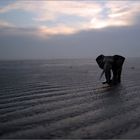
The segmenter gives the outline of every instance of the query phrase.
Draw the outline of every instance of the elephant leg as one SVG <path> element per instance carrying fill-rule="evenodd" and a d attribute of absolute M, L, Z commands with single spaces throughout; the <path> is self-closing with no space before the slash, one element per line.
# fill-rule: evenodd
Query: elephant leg
<path fill-rule="evenodd" d="M 118 71 L 117 76 L 118 74 L 117 80 L 119 84 L 121 81 L 121 75 L 122 69 L 121 67 Z"/>
<path fill-rule="evenodd" d="M 110 84 L 111 82 L 111 70 L 109 70 L 105 72 L 106 83 Z"/>
<path fill-rule="evenodd" d="M 117 71 L 116 70 L 112 70 L 113 72 L 113 77 L 112 80 L 114 84 L 117 80 Z"/>

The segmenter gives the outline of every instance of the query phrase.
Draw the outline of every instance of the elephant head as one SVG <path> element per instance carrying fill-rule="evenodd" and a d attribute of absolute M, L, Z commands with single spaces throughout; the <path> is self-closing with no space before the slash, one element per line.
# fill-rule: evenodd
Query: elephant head
<path fill-rule="evenodd" d="M 105 72 L 105 74 L 106 82 L 103 83 L 107 83 L 110 84 L 113 80 L 113 83 L 120 83 L 121 79 L 121 73 L 123 64 L 125 59 L 124 57 L 119 55 L 109 56 L 99 55 L 96 59 L 97 62 L 100 68 L 104 70 L 103 71 L 100 78 L 102 77 Z M 111 78 L 111 70 L 113 74 L 113 77 L 111 81 Z"/>

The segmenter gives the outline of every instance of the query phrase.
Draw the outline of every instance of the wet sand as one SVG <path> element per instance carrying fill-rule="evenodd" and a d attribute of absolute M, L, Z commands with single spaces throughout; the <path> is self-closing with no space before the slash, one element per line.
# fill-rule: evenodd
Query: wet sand
<path fill-rule="evenodd" d="M 85 138 L 109 138 L 107 139 L 116 138 L 140 138 L 140 96 L 140 61 L 128 60 L 125 62 L 122 74 L 122 83 L 116 86 L 110 87 L 106 85 L 102 85 L 99 79 L 101 71 L 95 62 L 91 62 L 95 60 L 81 61 L 77 61 L 73 60 L 73 61 L 62 63 L 51 61 L 41 61 L 37 62 L 33 61 L 22 61 L 0 62 L 0 138 L 65 138 L 76 138 L 80 139 Z"/>

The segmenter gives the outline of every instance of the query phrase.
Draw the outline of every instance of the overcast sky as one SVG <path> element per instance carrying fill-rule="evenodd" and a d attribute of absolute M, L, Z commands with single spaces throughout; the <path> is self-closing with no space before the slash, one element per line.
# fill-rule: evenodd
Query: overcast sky
<path fill-rule="evenodd" d="M 67 58 L 94 58 L 101 54 L 109 55 L 118 54 L 128 57 L 140 57 L 140 1 L 79 1 L 55 1 L 48 0 L 50 1 L 20 0 L 1 0 L 0 3 L 0 59 L 44 59 Z"/>

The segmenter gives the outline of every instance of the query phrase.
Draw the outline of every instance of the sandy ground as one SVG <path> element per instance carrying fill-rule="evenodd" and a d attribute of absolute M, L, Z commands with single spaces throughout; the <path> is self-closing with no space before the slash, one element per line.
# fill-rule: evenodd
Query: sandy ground
<path fill-rule="evenodd" d="M 102 85 L 98 79 L 101 71 L 97 65 L 91 61 L 78 62 L 78 61 L 58 64 L 57 62 L 53 63 L 51 61 L 35 62 L 18 61 L 10 62 L 0 62 L 0 138 L 66 138 L 79 138 L 77 139 L 86 138 L 140 138 L 140 72 L 139 61 L 126 60 L 122 75 L 122 84 L 113 87 L 109 87 L 106 85 Z"/>

